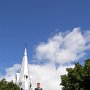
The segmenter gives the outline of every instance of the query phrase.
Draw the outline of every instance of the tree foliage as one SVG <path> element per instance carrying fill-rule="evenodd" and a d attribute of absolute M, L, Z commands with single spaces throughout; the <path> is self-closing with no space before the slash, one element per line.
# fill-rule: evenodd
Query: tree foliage
<path fill-rule="evenodd" d="M 87 60 L 86 60 L 83 66 L 78 63 L 76 63 L 74 68 L 67 68 L 66 71 L 68 72 L 67 75 L 62 75 L 61 78 L 61 85 L 63 86 L 62 90 L 90 90 L 90 59 L 89 59 Z"/>
<path fill-rule="evenodd" d="M 8 82 L 4 79 L 3 78 L 0 82 L 0 90 L 20 90 L 19 86 L 12 82 L 13 81 L 9 82 Z"/>

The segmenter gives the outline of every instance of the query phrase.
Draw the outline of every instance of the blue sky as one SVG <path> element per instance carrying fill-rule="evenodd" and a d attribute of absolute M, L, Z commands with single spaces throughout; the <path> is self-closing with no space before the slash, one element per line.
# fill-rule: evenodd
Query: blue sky
<path fill-rule="evenodd" d="M 32 58 L 34 52 L 34 48 L 41 42 L 46 42 L 50 36 L 52 36 L 58 29 L 58 32 L 64 32 L 67 30 L 72 30 L 72 28 L 77 27 L 81 27 L 83 32 L 88 29 L 89 31 L 90 27 L 90 1 L 88 0 L 25 0 L 0 0 L 0 63 L 0 72 L 3 73 L 5 69 L 6 68 L 11 66 L 16 63 L 21 63 L 24 49 L 25 43 L 27 43 L 28 54 L 29 58 L 29 63 Z M 89 53 L 88 55 L 89 51 L 87 51 L 87 56 L 88 58 L 90 54 Z"/>
<path fill-rule="evenodd" d="M 66 74 L 66 68 L 73 67 L 75 62 L 80 62 L 82 65 L 84 59 L 90 58 L 90 0 L 25 0 L 0 0 L 0 78 L 4 77 L 8 80 L 15 80 L 15 76 L 18 71 L 20 70 L 20 66 L 21 64 L 25 46 L 25 43 L 27 43 L 27 48 L 29 63 L 30 75 L 34 76 L 33 77 L 33 82 L 34 88 L 35 86 L 37 81 L 41 82 L 41 86 L 46 90 L 62 90 L 60 85 L 60 76 L 64 74 Z M 35 63 L 33 62 L 38 62 L 40 63 Z M 43 66 L 42 62 L 44 62 Z"/>

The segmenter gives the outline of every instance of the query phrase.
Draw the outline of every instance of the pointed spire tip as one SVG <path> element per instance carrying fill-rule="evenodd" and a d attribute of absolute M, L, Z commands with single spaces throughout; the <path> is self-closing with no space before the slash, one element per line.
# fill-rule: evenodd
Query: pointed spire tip
<path fill-rule="evenodd" d="M 24 55 L 25 56 L 27 56 L 27 51 L 25 46 Z"/>

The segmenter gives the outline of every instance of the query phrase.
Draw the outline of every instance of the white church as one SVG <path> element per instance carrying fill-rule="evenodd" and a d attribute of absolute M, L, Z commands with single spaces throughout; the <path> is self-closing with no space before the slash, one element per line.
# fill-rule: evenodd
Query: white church
<path fill-rule="evenodd" d="M 21 90 L 33 90 L 32 87 L 32 78 L 28 75 L 30 75 L 29 72 L 29 67 L 28 62 L 27 51 L 25 47 L 24 54 L 22 62 L 21 69 L 20 73 L 16 73 L 16 77 L 15 75 L 16 80 L 16 84 L 19 85 Z M 37 88 L 34 89 L 37 90 L 42 90 L 42 88 L 40 88 L 40 83 L 37 83 Z"/>

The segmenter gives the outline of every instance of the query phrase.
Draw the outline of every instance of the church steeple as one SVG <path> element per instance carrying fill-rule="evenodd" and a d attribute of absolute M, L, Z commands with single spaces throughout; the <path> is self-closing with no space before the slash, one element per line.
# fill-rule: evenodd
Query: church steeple
<path fill-rule="evenodd" d="M 19 85 L 21 90 L 33 90 L 32 87 L 32 78 L 30 76 L 29 70 L 28 59 L 26 47 L 25 46 L 24 53 L 22 61 L 21 69 L 20 73 L 16 73 L 15 77 L 16 81 L 16 84 Z M 40 83 L 37 84 L 37 88 L 34 89 L 36 90 L 42 90 L 42 88 L 40 88 Z"/>
<path fill-rule="evenodd" d="M 24 54 L 22 62 L 20 74 L 19 81 L 20 88 L 22 88 L 24 90 L 31 90 L 30 87 L 30 83 L 31 85 L 30 81 L 31 83 L 29 73 L 29 67 L 28 62 L 27 51 L 25 47 Z"/>
<path fill-rule="evenodd" d="M 27 51 L 25 47 L 24 54 L 22 62 L 21 70 L 20 75 L 20 81 L 24 81 L 25 79 L 25 75 L 28 76 L 29 76 L 29 71 L 28 62 Z"/>

